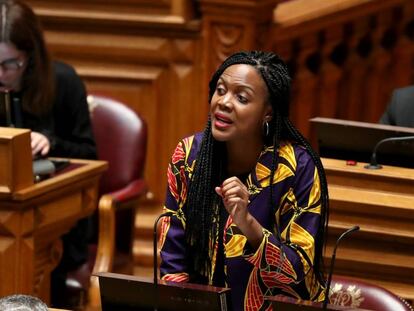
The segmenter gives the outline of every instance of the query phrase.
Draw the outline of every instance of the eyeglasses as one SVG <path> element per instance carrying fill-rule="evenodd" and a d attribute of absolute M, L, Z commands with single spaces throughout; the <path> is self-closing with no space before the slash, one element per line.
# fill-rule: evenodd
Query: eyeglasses
<path fill-rule="evenodd" d="M 23 67 L 24 63 L 24 61 L 16 59 L 17 58 L 10 58 L 12 59 L 7 59 L 1 62 L 0 61 L 0 65 L 3 69 L 4 70 L 17 70 Z"/>

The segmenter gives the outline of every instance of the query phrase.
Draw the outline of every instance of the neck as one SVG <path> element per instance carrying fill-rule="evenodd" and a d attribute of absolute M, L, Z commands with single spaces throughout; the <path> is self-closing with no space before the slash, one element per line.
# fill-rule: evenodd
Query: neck
<path fill-rule="evenodd" d="M 259 156 L 263 148 L 263 142 L 259 140 L 251 143 L 247 143 L 244 141 L 239 143 L 231 142 L 226 143 L 228 158 L 227 170 L 230 176 L 236 176 L 245 174 L 251 172 L 256 165 Z"/>

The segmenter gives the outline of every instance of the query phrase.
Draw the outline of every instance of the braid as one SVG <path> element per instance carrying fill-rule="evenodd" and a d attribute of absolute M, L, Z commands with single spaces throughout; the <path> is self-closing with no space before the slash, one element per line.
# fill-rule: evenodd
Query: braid
<path fill-rule="evenodd" d="M 209 252 L 209 240 L 214 215 L 213 210 L 214 203 L 218 201 L 217 196 L 214 190 L 215 186 L 221 183 L 220 178 L 223 174 L 223 165 L 217 165 L 215 159 L 222 163 L 224 157 L 219 157 L 220 146 L 218 142 L 213 139 L 211 132 L 211 120 L 209 120 L 203 134 L 203 138 L 194 168 L 193 177 L 189 189 L 186 210 L 186 227 L 187 255 L 190 278 L 192 282 L 196 282 L 205 283 L 205 278 L 211 273 L 211 255 Z"/>
<path fill-rule="evenodd" d="M 272 185 L 278 166 L 278 150 L 282 139 L 292 140 L 305 147 L 317 168 L 321 186 L 321 222 L 315 240 L 314 272 L 319 280 L 324 284 L 322 255 L 328 216 L 328 195 L 326 178 L 322 164 L 320 160 L 307 141 L 292 124 L 289 120 L 290 77 L 285 64 L 276 54 L 257 51 L 238 52 L 226 59 L 213 75 L 209 85 L 209 101 L 210 103 L 216 89 L 218 79 L 228 67 L 237 64 L 246 64 L 255 67 L 262 77 L 267 87 L 269 94 L 268 102 L 272 106 L 273 114 L 269 127 L 269 136 L 264 139 L 266 145 L 273 144 L 274 148 L 272 156 L 270 179 L 270 185 Z M 207 277 L 211 275 L 211 268 L 212 256 L 210 244 L 210 237 L 214 237 L 217 227 L 215 219 L 219 219 L 221 214 L 217 212 L 217 206 L 222 202 L 213 189 L 224 181 L 227 155 L 223 144 L 214 139 L 211 132 L 211 122 L 209 118 L 203 137 L 189 188 L 187 203 L 185 208 L 186 218 L 186 226 L 187 256 L 190 278 L 191 282 L 207 283 Z M 270 215 L 276 235 L 281 242 L 280 226 L 276 222 L 275 215 L 278 211 L 275 202 L 273 187 L 270 186 L 269 205 Z M 284 256 L 283 243 L 281 243 L 281 260 Z"/>

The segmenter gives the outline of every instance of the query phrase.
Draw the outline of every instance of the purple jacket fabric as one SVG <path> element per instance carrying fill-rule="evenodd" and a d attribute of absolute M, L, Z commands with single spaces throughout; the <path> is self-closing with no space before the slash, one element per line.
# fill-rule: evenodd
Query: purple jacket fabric
<path fill-rule="evenodd" d="M 263 227 L 263 240 L 258 250 L 252 250 L 246 238 L 233 222 L 229 215 L 224 230 L 224 250 L 226 283 L 231 289 L 233 310 L 268 310 L 270 306 L 265 300 L 265 296 L 281 294 L 308 300 L 322 301 L 324 297 L 324 289 L 315 276 L 312 269 L 314 257 L 314 240 L 320 223 L 321 203 L 320 183 L 314 163 L 306 149 L 296 144 L 285 142 L 278 150 L 278 168 L 274 175 L 273 188 L 274 206 L 269 207 L 270 171 L 273 147 L 268 147 L 262 151 L 255 168 L 244 181 L 250 193 L 249 211 Z M 188 190 L 195 161 L 203 135 L 199 133 L 179 141 L 168 168 L 168 185 L 165 206 L 165 210 L 174 212 L 174 216 L 163 220 L 161 238 L 161 275 L 164 280 L 183 282 L 189 281 L 186 270 L 185 249 L 186 245 L 184 230 L 186 221 L 184 213 Z M 211 244 L 213 275 L 214 272 L 218 241 L 217 237 Z M 275 210 L 274 216 L 280 231 L 281 241 L 272 226 L 270 209 Z M 211 274 L 210 284 L 213 278 Z"/>

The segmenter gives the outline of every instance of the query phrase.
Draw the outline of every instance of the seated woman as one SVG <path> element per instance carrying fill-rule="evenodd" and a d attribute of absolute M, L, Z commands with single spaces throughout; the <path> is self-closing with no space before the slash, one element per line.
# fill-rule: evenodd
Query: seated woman
<path fill-rule="evenodd" d="M 12 123 L 15 127 L 28 128 L 32 130 L 31 136 L 32 156 L 51 156 L 92 159 L 96 157 L 96 151 L 90 121 L 85 88 L 81 80 L 72 67 L 60 62 L 51 62 L 39 22 L 31 8 L 21 1 L 15 0 L 2 0 L 0 4 L 0 91 L 9 92 L 11 96 Z M 87 259 L 87 237 L 89 229 L 89 219 L 83 219 L 68 234 L 63 237 L 63 257 L 59 266 L 52 275 L 52 289 L 55 293 L 51 296 L 53 302 L 56 292 L 62 292 L 67 271 L 81 265 Z"/>
<path fill-rule="evenodd" d="M 410 127 L 414 127 L 414 86 L 408 86 L 403 88 L 395 89 L 393 92 L 391 99 L 379 121 L 379 123 L 384 124 L 397 126 Z"/>
<path fill-rule="evenodd" d="M 199 283 L 231 288 L 233 310 L 267 310 L 271 308 L 264 296 L 281 294 L 308 300 L 323 301 L 325 292 L 325 283 L 322 271 L 322 253 L 327 222 L 328 200 L 326 177 L 320 160 L 308 143 L 289 120 L 290 78 L 285 64 L 276 54 L 257 51 L 236 53 L 225 60 L 212 77 L 209 87 L 210 115 L 204 132 L 185 138 L 177 145 L 167 172 L 168 182 L 165 210 L 173 212 L 174 216 L 163 219 L 161 239 L 161 275 L 164 280 Z"/>

